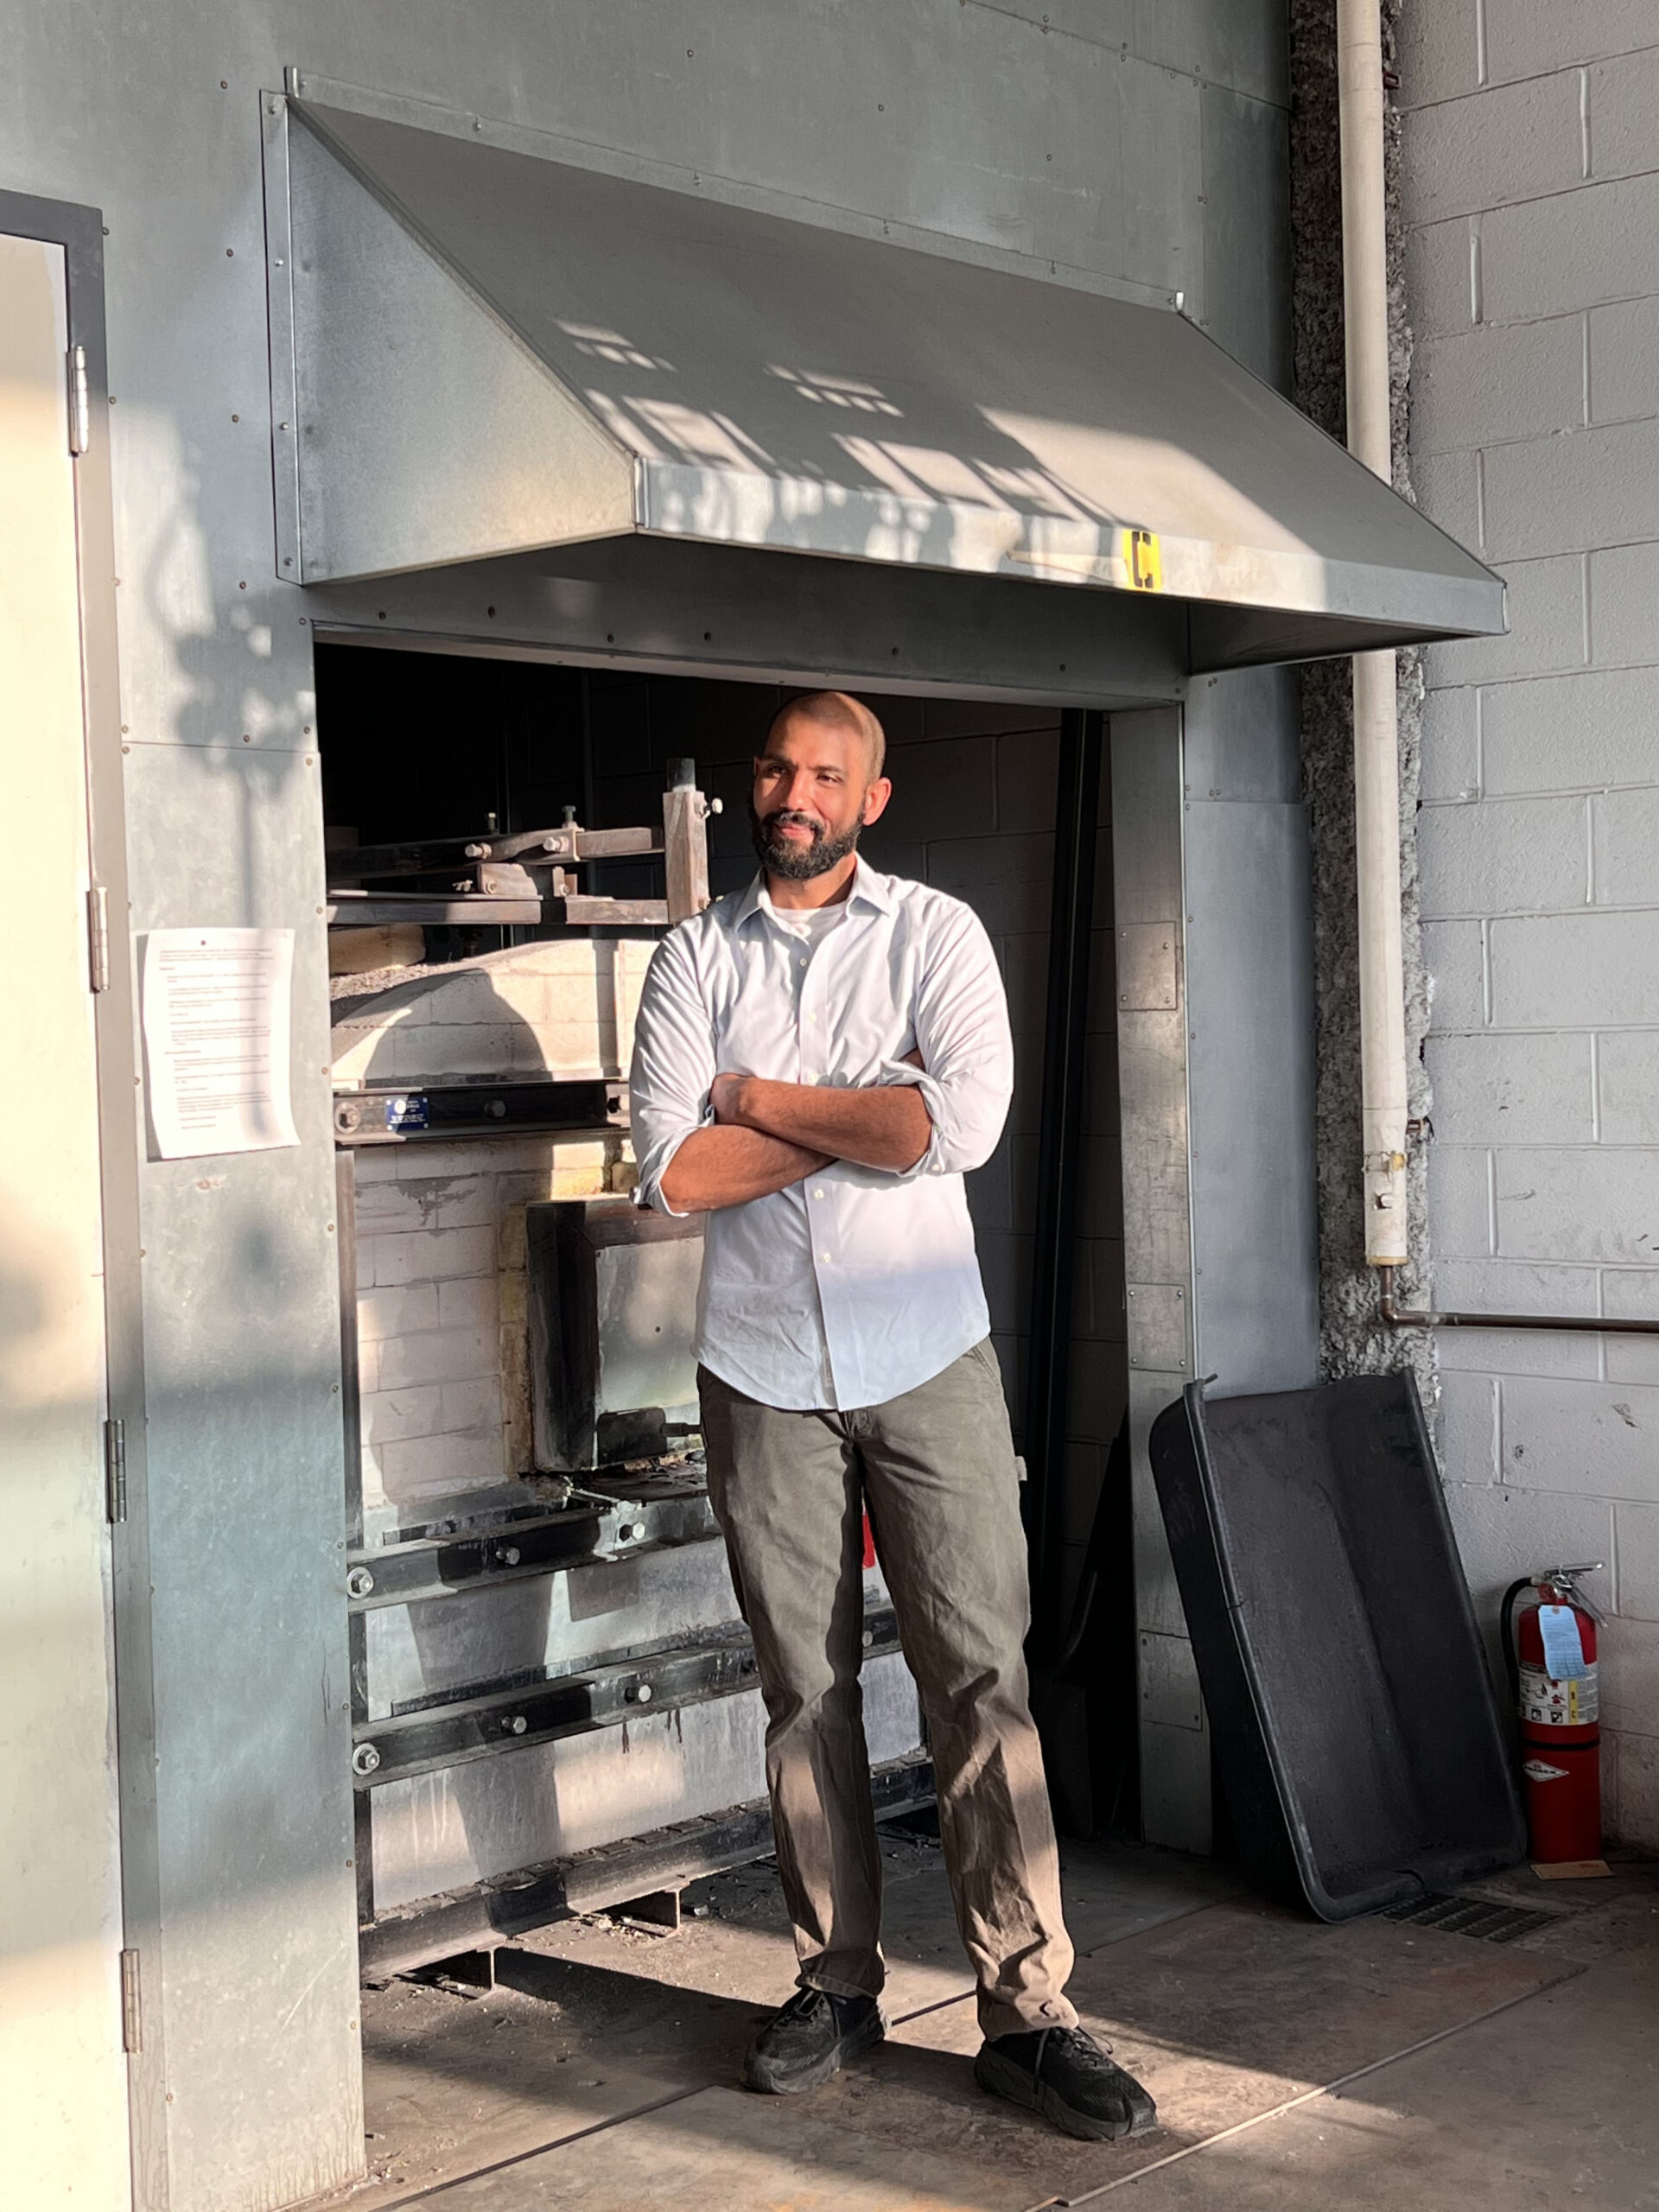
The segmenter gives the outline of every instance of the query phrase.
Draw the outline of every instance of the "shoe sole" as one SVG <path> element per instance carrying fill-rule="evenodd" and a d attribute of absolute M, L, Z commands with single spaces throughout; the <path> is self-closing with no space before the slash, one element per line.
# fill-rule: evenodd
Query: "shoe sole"
<path fill-rule="evenodd" d="M 1053 2088 L 1034 2080 L 1020 2068 L 990 2050 L 982 2050 L 975 2060 L 975 2079 L 988 2091 L 1039 2115 L 1061 2132 L 1081 2140 L 1116 2140 L 1151 2133 L 1157 2126 L 1155 2102 L 1142 2090 L 1138 2090 L 1135 2108 L 1127 2120 L 1102 2120 L 1068 2106 Z"/>
<path fill-rule="evenodd" d="M 789 2094 L 806 2092 L 823 2086 L 837 2074 L 846 2063 L 880 2043 L 885 2037 L 886 2024 L 879 2013 L 841 2038 L 818 2061 L 781 2079 L 752 2052 L 747 2056 L 741 2078 L 745 2088 L 764 2094 Z"/>

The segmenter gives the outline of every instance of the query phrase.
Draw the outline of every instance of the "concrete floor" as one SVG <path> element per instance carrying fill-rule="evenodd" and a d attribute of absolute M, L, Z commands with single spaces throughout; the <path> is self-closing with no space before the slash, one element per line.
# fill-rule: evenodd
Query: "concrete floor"
<path fill-rule="evenodd" d="M 497 1954 L 498 1987 L 482 1998 L 409 1978 L 363 1994 L 370 2181 L 333 2203 L 365 2212 L 405 2205 L 500 2212 L 630 2212 L 658 2204 L 715 2212 L 1032 2212 L 1123 2191 L 1124 2212 L 1398 2212 L 1659 2211 L 1659 1866 L 1630 1861 L 1603 1882 L 1544 1885 L 1522 1868 L 1481 1891 L 1555 1916 L 1509 1945 L 1371 1920 L 1331 1929 L 1263 1904 L 1219 1868 L 1154 1851 L 1071 1847 L 1065 1890 L 1079 1960 L 1071 1992 L 1085 2019 L 1158 2096 L 1161 2128 L 1128 2145 L 1079 2145 L 984 2095 L 973 2085 L 974 2007 L 936 1841 L 896 1833 L 887 1839 L 889 2040 L 823 2091 L 796 2100 L 757 2099 L 734 2088 L 738 2062 L 759 2018 L 791 1993 L 794 1963 L 772 1869 L 762 1865 L 701 1884 L 685 1895 L 693 1916 L 671 1935 L 601 1918 L 559 1924 Z"/>

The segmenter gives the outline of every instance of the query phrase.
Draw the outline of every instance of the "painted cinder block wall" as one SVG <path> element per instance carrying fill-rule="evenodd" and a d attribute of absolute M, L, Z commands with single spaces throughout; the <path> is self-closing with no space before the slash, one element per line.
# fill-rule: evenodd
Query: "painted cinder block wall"
<path fill-rule="evenodd" d="M 1512 630 L 1507 639 L 1430 651 L 1418 854 L 1433 1000 L 1428 1059 L 1433 1090 L 1429 1224 L 1436 1301 L 1461 1307 L 1659 1318 L 1659 12 L 1637 0 L 1416 0 L 1402 18 L 1402 189 L 1412 327 L 1411 467 L 1421 505 L 1507 577 Z M 1608 1562 L 1592 1590 L 1612 1615 L 1604 1642 L 1605 1800 L 1610 1832 L 1630 1843 L 1659 1847 L 1659 1342 L 1498 1332 L 1440 1332 L 1441 1444 L 1449 1499 L 1473 1589 L 1489 1625 L 1509 1580 L 1565 1556 Z"/>

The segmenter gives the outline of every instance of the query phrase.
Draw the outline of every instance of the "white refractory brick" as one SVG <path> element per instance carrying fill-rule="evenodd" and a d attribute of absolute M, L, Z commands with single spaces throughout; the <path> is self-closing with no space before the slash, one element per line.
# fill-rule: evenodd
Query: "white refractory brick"
<path fill-rule="evenodd" d="M 1498 1481 L 1497 1382 L 1487 1376 L 1448 1372 L 1442 1376 L 1437 1424 L 1438 1457 L 1446 1480 L 1471 1484 L 1493 1484 Z"/>
<path fill-rule="evenodd" d="M 1603 1355 L 1603 1379 L 1608 1382 L 1647 1385 L 1659 1384 L 1659 1338 L 1651 1335 L 1610 1334 L 1605 1340 Z"/>
<path fill-rule="evenodd" d="M 1433 336 L 1467 331 L 1474 326 L 1471 255 L 1472 224 L 1461 219 L 1408 230 L 1405 246 L 1407 294 L 1419 343 Z"/>
<path fill-rule="evenodd" d="M 1407 222 L 1424 225 L 1569 189 L 1583 182 L 1579 75 L 1565 72 L 1501 87 L 1488 88 L 1408 112 L 1403 119 L 1402 181 Z"/>
<path fill-rule="evenodd" d="M 378 1445 L 438 1433 L 442 1426 L 442 1391 L 436 1384 L 365 1393 L 359 1399 L 360 1433 L 365 1445 Z"/>
<path fill-rule="evenodd" d="M 1510 628 L 1505 636 L 1440 645 L 1427 649 L 1427 674 L 1432 700 L 1445 696 L 1438 687 L 1483 683 L 1575 670 L 1586 664 L 1586 563 L 1583 556 L 1569 555 L 1507 563 L 1501 571 L 1507 588 L 1506 607 Z M 1425 730 L 1424 767 L 1429 767 L 1429 738 Z M 1426 791 L 1424 796 L 1450 795 Z"/>
<path fill-rule="evenodd" d="M 1659 1623 L 1615 1617 L 1605 1621 L 1599 1634 L 1598 1652 L 1602 1723 L 1623 1734 L 1659 1738 Z"/>
<path fill-rule="evenodd" d="M 1592 172 L 1598 178 L 1631 176 L 1653 168 L 1655 119 L 1659 114 L 1659 50 L 1654 43 L 1659 29 L 1649 8 L 1643 51 L 1629 52 L 1614 62 L 1599 64 L 1589 70 L 1587 79 Z"/>
<path fill-rule="evenodd" d="M 500 1325 L 500 1303 L 499 1277 L 493 1275 L 441 1282 L 438 1286 L 439 1326 L 443 1329 L 493 1327 Z"/>
<path fill-rule="evenodd" d="M 1617 1838 L 1626 1847 L 1650 1852 L 1659 1851 L 1659 1737 L 1621 1732 L 1617 1734 Z"/>
<path fill-rule="evenodd" d="M 1655 609 L 1659 604 L 1659 543 L 1612 547 L 1592 554 L 1587 565 L 1591 659 L 1597 668 L 1647 668 L 1659 658 L 1659 636 L 1656 631 Z"/>
<path fill-rule="evenodd" d="M 1418 817 L 1421 911 L 1426 918 L 1559 909 L 1585 903 L 1588 887 L 1588 814 L 1584 798 L 1548 797 L 1427 805 Z"/>
<path fill-rule="evenodd" d="M 1429 1151 L 1427 1170 L 1429 1212 L 1433 1227 L 1432 1247 L 1438 1255 L 1481 1259 L 1491 1255 L 1489 1155 L 1484 1148 L 1436 1144 Z"/>
<path fill-rule="evenodd" d="M 379 1345 L 379 1386 L 384 1391 L 487 1377 L 499 1373 L 500 1338 L 499 1328 L 480 1327 L 440 1331 L 386 1340 Z"/>
<path fill-rule="evenodd" d="M 377 1449 L 381 1482 L 386 1497 L 395 1502 L 500 1482 L 502 1467 L 501 1443 L 499 1428 L 487 1427 L 474 1432 L 451 1433 L 390 1443 Z"/>
<path fill-rule="evenodd" d="M 452 1230 L 432 1230 L 376 1236 L 365 1241 L 373 1249 L 374 1281 L 377 1287 L 394 1287 L 410 1282 L 442 1281 L 460 1276 L 493 1274 L 496 1265 L 496 1236 L 493 1228 L 488 1225 Z"/>
<path fill-rule="evenodd" d="M 1484 959 L 1481 926 L 1476 920 L 1424 925 L 1423 932 L 1424 958 L 1428 970 L 1432 1020 L 1436 1029 L 1471 1030 L 1485 1020 Z"/>
<path fill-rule="evenodd" d="M 1616 906 L 1659 904 L 1659 788 L 1618 791 L 1597 796 L 1592 804 L 1596 903 Z"/>
<path fill-rule="evenodd" d="M 492 1175 L 471 1173 L 461 1175 L 436 1175 L 372 1185 L 358 1193 L 357 1217 L 360 1230 L 377 1234 L 387 1230 L 480 1226 L 494 1219 L 495 1202 Z"/>
<path fill-rule="evenodd" d="M 621 1073 L 620 1022 L 631 1024 L 638 983 L 655 940 L 597 942 L 586 938 L 537 942 L 493 953 L 413 979 L 353 1007 L 351 1017 L 334 1032 L 337 1080 L 415 1082 L 467 1075 L 546 1074 L 564 1077 Z"/>
<path fill-rule="evenodd" d="M 1466 1579 L 1484 1625 L 1495 1627 L 1497 1606 L 1506 1588 L 1520 1577 L 1554 1565 L 1611 1560 L 1612 1507 L 1604 1500 L 1518 1490 L 1510 1486 L 1467 1485 L 1447 1480 L 1446 1501 Z M 1610 1610 L 1613 1600 L 1611 1572 L 1586 1578 L 1583 1586 L 1599 1611 Z"/>
<path fill-rule="evenodd" d="M 1601 1136 L 1605 1142 L 1624 1145 L 1659 1145 L 1659 1031 L 1606 1032 L 1598 1041 L 1598 1076 Z"/>
<path fill-rule="evenodd" d="M 1659 1258 L 1659 1153 L 1643 1148 L 1508 1147 L 1497 1153 L 1496 1200 L 1498 1255 L 1505 1257 L 1598 1264 L 1632 1264 Z"/>
<path fill-rule="evenodd" d="M 1504 1483 L 1518 1488 L 1650 1503 L 1659 1503 L 1659 1387 L 1633 1383 L 1582 1382 L 1516 1376 L 1502 1382 L 1501 1461 Z"/>
<path fill-rule="evenodd" d="M 1614 1515 L 1617 1571 L 1617 1607 L 1621 1615 L 1647 1622 L 1659 1622 L 1659 1505 L 1626 1503 L 1615 1505 Z"/>
<path fill-rule="evenodd" d="M 1438 0 L 1436 6 L 1407 8 L 1399 17 L 1396 44 L 1402 84 L 1397 104 L 1407 110 L 1430 102 L 1451 99 L 1478 89 L 1479 79 L 1481 0 Z"/>
<path fill-rule="evenodd" d="M 1649 417 L 1659 413 L 1659 299 L 1650 297 L 1623 302 L 1592 310 L 1588 318 L 1589 400 L 1591 420 L 1598 424 Z"/>
<path fill-rule="evenodd" d="M 1484 456 L 1484 551 L 1491 560 L 1500 562 L 1659 538 L 1659 422 L 1650 421 L 1591 427 L 1567 435 L 1491 447 Z"/>
<path fill-rule="evenodd" d="M 1490 76 L 1503 81 L 1610 56 L 1630 54 L 1654 42 L 1653 0 L 1573 0 L 1570 5 L 1540 5 L 1538 0 L 1487 0 L 1487 60 Z"/>
<path fill-rule="evenodd" d="M 1494 1022 L 1498 1026 L 1561 1027 L 1613 1024 L 1659 1023 L 1659 912 L 1592 909 L 1580 915 L 1498 919 L 1490 926 Z"/>
<path fill-rule="evenodd" d="M 1659 782 L 1659 669 L 1642 667 L 1538 678 L 1491 687 L 1483 697 L 1483 753 L 1484 789 L 1489 797 Z"/>
<path fill-rule="evenodd" d="M 1502 321 L 1572 313 L 1619 299 L 1659 294 L 1659 174 L 1589 185 L 1542 200 L 1495 210 L 1481 221 L 1484 319 Z"/>
<path fill-rule="evenodd" d="M 1427 1059 L 1433 1089 L 1435 1138 L 1439 1143 L 1483 1146 L 1521 1141 L 1591 1142 L 1595 1135 L 1590 1039 L 1585 1035 L 1522 1035 L 1487 1032 L 1471 1034 L 1436 1034 L 1427 1041 Z"/>
<path fill-rule="evenodd" d="M 1473 686 L 1459 683 L 1456 688 L 1430 689 L 1424 703 L 1421 758 L 1421 795 L 1425 801 L 1472 798 L 1479 796 L 1479 700 Z M 1436 671 L 1431 660 L 1429 670 L 1431 683 Z"/>
<path fill-rule="evenodd" d="M 441 1419 L 433 1433 L 448 1433 L 499 1429 L 502 1422 L 502 1396 L 499 1377 L 488 1375 L 441 1385 Z"/>
<path fill-rule="evenodd" d="M 359 1293 L 356 1306 L 359 1346 L 438 1326 L 438 1295 L 435 1283 L 419 1283 L 395 1288 L 367 1288 Z"/>

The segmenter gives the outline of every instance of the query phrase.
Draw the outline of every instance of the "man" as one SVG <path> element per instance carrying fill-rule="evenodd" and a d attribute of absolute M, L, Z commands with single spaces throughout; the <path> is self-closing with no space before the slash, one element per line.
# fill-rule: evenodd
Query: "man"
<path fill-rule="evenodd" d="M 1149 2127 L 1153 2101 L 1079 2027 L 1063 1990 L 1074 1955 L 1063 1923 L 1056 1847 L 1021 1653 L 1030 1605 L 1014 1456 L 962 1178 L 991 1154 L 1008 1110 L 1014 1065 L 1005 997 L 988 939 L 969 907 L 925 886 L 877 874 L 856 856 L 857 840 L 889 799 L 880 724 L 861 702 L 833 691 L 795 700 L 776 717 L 754 769 L 751 817 L 761 875 L 671 933 L 653 956 L 639 1007 L 631 1087 L 640 1203 L 709 1216 L 696 1338 L 710 1492 L 754 1645 L 769 1718 L 767 1762 L 777 1854 L 800 1961 L 798 1993 L 763 2028 L 745 2063 L 747 2086 L 776 2094 L 814 2088 L 882 2037 L 880 1869 L 861 1706 L 861 1516 L 867 1505 L 929 1730 L 944 1848 L 959 1927 L 979 1982 L 980 2083 L 1088 2139 Z"/>

